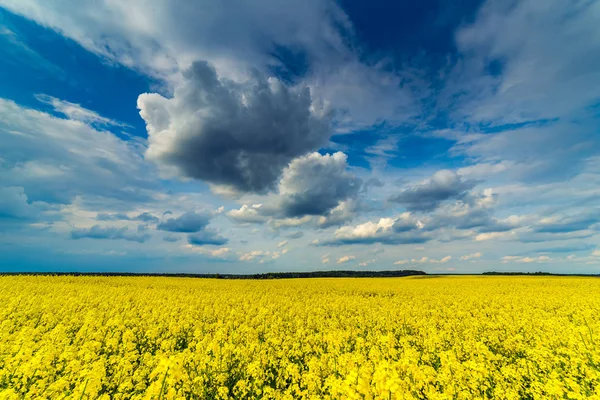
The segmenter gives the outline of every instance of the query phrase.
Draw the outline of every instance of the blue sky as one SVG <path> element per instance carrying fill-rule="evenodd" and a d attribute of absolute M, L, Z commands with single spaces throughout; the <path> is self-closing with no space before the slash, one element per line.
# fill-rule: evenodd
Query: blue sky
<path fill-rule="evenodd" d="M 520 0 L 390 2 L 261 0 L 218 2 L 200 0 L 111 2 L 86 0 L 75 3 L 53 0 L 0 0 L 0 271 L 99 271 L 233 273 L 343 269 L 419 269 L 434 273 L 468 273 L 495 270 L 600 274 L 600 1 Z"/>

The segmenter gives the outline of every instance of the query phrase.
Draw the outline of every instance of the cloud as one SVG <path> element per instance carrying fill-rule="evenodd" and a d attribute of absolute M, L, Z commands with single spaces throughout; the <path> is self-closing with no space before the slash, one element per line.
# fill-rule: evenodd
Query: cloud
<path fill-rule="evenodd" d="M 600 209 L 593 209 L 586 212 L 571 216 L 554 216 L 541 219 L 533 228 L 535 232 L 542 233 L 566 233 L 580 231 L 589 229 L 600 222 Z"/>
<path fill-rule="evenodd" d="M 432 263 L 435 264 L 446 263 L 452 260 L 452 257 L 449 255 L 439 259 L 440 260 L 430 258 L 426 256 L 421 257 L 423 258 L 417 259 L 414 258 L 410 260 L 399 260 L 395 262 L 394 261 L 394 265 L 416 264 Z"/>
<path fill-rule="evenodd" d="M 517 263 L 539 263 L 552 261 L 552 258 L 551 258 L 547 256 L 529 257 L 513 256 L 506 256 L 502 257 L 502 263 L 516 262 Z"/>
<path fill-rule="evenodd" d="M 173 243 L 179 241 L 181 238 L 177 236 L 173 235 L 167 235 L 163 237 L 163 241 Z"/>
<path fill-rule="evenodd" d="M 76 9 L 56 0 L 41 1 L 37 0 L 11 1 L 2 0 L 1 4 L 9 10 L 50 28 L 77 42 L 85 48 L 103 57 L 154 76 L 162 77 L 171 73 L 180 65 L 187 66 L 193 59 L 206 58 L 216 61 L 222 71 L 235 75 L 252 67 L 264 69 L 275 68 L 285 71 L 288 66 L 275 56 L 278 48 L 300 51 L 310 60 L 319 59 L 330 60 L 332 56 L 344 57 L 348 55 L 344 40 L 349 34 L 349 21 L 335 1 L 316 1 L 285 3 L 275 0 L 261 0 L 250 2 L 235 0 L 229 4 L 213 3 L 200 6 L 194 1 L 182 1 L 176 8 L 167 0 L 155 0 L 150 8 L 145 1 L 129 1 L 125 3 L 85 0 Z"/>
<path fill-rule="evenodd" d="M 371 264 L 377 261 L 374 259 L 370 260 L 369 260 L 362 262 L 361 262 L 357 265 L 360 267 L 366 267 Z"/>
<path fill-rule="evenodd" d="M 167 0 L 155 0 L 150 8 L 145 1 L 135 0 L 118 3 L 107 1 L 83 0 L 76 9 L 58 0 L 26 0 L 22 1 L 0 0 L 0 4 L 16 14 L 22 15 L 75 41 L 88 50 L 108 59 L 167 82 L 165 86 L 176 84 L 178 70 L 188 68 L 193 60 L 207 60 L 215 65 L 221 76 L 240 82 L 248 80 L 248 71 L 255 68 L 263 74 L 276 74 L 283 80 L 295 83 L 303 82 L 310 87 L 316 102 L 329 105 L 336 109 L 336 131 L 343 132 L 369 127 L 386 120 L 397 125 L 417 115 L 426 85 L 421 83 L 413 70 L 395 68 L 391 60 L 363 56 L 351 22 L 337 1 L 329 0 L 316 0 L 297 2 L 282 2 L 277 0 L 233 1 L 227 4 L 217 3 L 199 5 L 194 0 L 183 0 L 176 8 Z"/>
<path fill-rule="evenodd" d="M 477 252 L 475 253 L 469 254 L 461 256 L 460 259 L 460 260 L 464 261 L 468 260 L 475 259 L 482 257 L 483 254 L 481 252 Z"/>
<path fill-rule="evenodd" d="M 355 256 L 351 255 L 347 255 L 345 256 L 339 257 L 336 262 L 338 264 L 346 263 L 350 261 L 355 259 Z"/>
<path fill-rule="evenodd" d="M 114 240 L 119 239 L 141 243 L 143 243 L 150 238 L 150 235 L 146 233 L 142 233 L 143 229 L 137 233 L 129 232 L 127 227 L 123 227 L 119 228 L 115 227 L 103 227 L 99 225 L 94 225 L 89 228 L 74 228 L 71 232 L 71 239 L 83 239 L 87 238 L 94 239 L 110 239 Z"/>
<path fill-rule="evenodd" d="M 191 233 L 203 230 L 208 224 L 210 220 L 210 215 L 206 213 L 186 212 L 178 217 L 165 220 L 158 223 L 157 228 L 159 230 L 174 232 Z"/>
<path fill-rule="evenodd" d="M 418 222 L 410 213 L 406 213 L 394 218 L 382 218 L 377 222 L 370 221 L 356 226 L 345 226 L 340 228 L 335 231 L 333 239 L 317 243 L 320 245 L 333 246 L 355 244 L 370 244 L 374 243 L 391 244 L 406 244 L 423 243 L 431 239 L 423 233 L 419 227 Z"/>
<path fill-rule="evenodd" d="M 519 216 L 512 216 L 502 219 L 495 218 L 493 215 L 493 208 L 496 201 L 496 196 L 491 189 L 486 189 L 480 194 L 470 192 L 454 202 L 448 202 L 441 206 L 431 214 L 422 218 L 421 219 L 426 230 L 433 230 L 443 228 L 453 228 L 461 230 L 468 230 L 475 229 L 480 233 L 503 232 L 518 228 L 524 224 L 526 218 Z"/>
<path fill-rule="evenodd" d="M 277 247 L 280 248 L 286 246 L 288 243 L 288 241 L 286 240 L 283 241 L 278 243 Z"/>
<path fill-rule="evenodd" d="M 99 128 L 112 126 L 124 128 L 130 128 L 130 126 L 121 122 L 104 117 L 93 111 L 85 108 L 78 104 L 59 99 L 58 98 L 43 94 L 38 94 L 34 97 L 39 101 L 49 105 L 58 113 L 62 114 L 71 120 L 80 121 L 88 125 L 91 125 Z"/>
<path fill-rule="evenodd" d="M 452 199 L 459 199 L 465 196 L 469 190 L 473 188 L 477 182 L 463 180 L 461 176 L 450 170 L 439 170 L 432 177 L 416 185 L 411 186 L 401 191 L 400 193 L 390 197 L 390 201 L 399 203 L 403 205 L 410 211 L 432 211 L 439 207 L 444 201 Z"/>
<path fill-rule="evenodd" d="M 151 192 L 157 187 L 151 167 L 143 161 L 141 148 L 134 142 L 125 142 L 106 130 L 97 130 L 80 121 L 58 118 L 46 113 L 22 107 L 9 100 L 0 99 L 0 140 L 3 148 L 0 165 L 0 180 L 4 186 L 20 186 L 30 202 L 42 201 L 47 203 L 70 204 L 76 196 L 96 196 L 128 202 L 152 201 Z"/>
<path fill-rule="evenodd" d="M 535 252 L 540 253 L 569 253 L 589 250 L 595 247 L 595 246 L 591 244 L 581 243 L 574 243 L 572 244 L 568 244 L 554 247 L 542 248 L 535 250 Z"/>
<path fill-rule="evenodd" d="M 310 223 L 320 228 L 324 228 L 346 222 L 352 219 L 357 209 L 357 203 L 356 198 L 359 194 L 362 181 L 347 170 L 347 157 L 344 153 L 338 152 L 334 154 L 324 154 L 314 153 L 294 159 L 284 170 L 278 185 L 276 193 L 262 199 L 264 203 L 251 205 L 243 204 L 240 209 L 228 211 L 227 216 L 236 222 L 245 223 L 262 223 L 267 222 L 274 228 L 297 226 Z"/>
<path fill-rule="evenodd" d="M 226 215 L 233 220 L 237 222 L 246 223 L 263 223 L 267 221 L 268 217 L 260 214 L 260 209 L 263 205 L 261 204 L 248 205 L 244 204 L 238 210 L 234 210 L 228 211 Z"/>
<path fill-rule="evenodd" d="M 194 245 L 198 246 L 209 245 L 213 245 L 220 246 L 228 243 L 228 239 L 223 237 L 219 235 L 216 231 L 208 229 L 204 229 L 188 235 L 188 243 Z"/>
<path fill-rule="evenodd" d="M 448 75 L 438 105 L 448 110 L 457 124 L 465 124 L 488 133 L 480 135 L 459 135 L 457 144 L 451 151 L 456 155 L 465 155 L 479 163 L 511 166 L 504 174 L 526 183 L 547 183 L 571 179 L 582 171 L 586 159 L 600 152 L 600 143 L 597 139 L 597 121 L 594 109 L 600 97 L 600 87 L 589 83 L 598 81 L 600 74 L 595 66 L 600 64 L 600 47 L 597 42 L 599 3 L 592 1 L 575 1 L 566 6 L 559 0 L 524 0 L 516 2 L 489 0 L 484 3 L 472 23 L 463 25 L 456 33 L 456 44 L 462 58 Z M 491 66 L 497 69 L 497 73 L 490 73 Z"/>
<path fill-rule="evenodd" d="M 239 258 L 240 261 L 251 261 L 255 259 L 261 259 L 260 262 L 263 263 L 267 259 L 275 260 L 279 258 L 284 253 L 276 252 L 278 251 L 273 252 L 269 251 L 255 250 L 242 254 Z"/>
<path fill-rule="evenodd" d="M 223 259 L 230 259 L 233 252 L 232 248 L 222 247 L 216 249 L 197 246 L 190 244 L 186 244 L 185 248 L 196 253 L 201 253 L 199 254 L 207 255 L 214 258 Z"/>
<path fill-rule="evenodd" d="M 516 233 L 511 231 L 507 231 L 505 232 L 497 232 L 481 233 L 475 236 L 475 241 L 483 241 L 494 240 L 501 239 L 499 240 L 512 239 L 517 239 Z"/>
<path fill-rule="evenodd" d="M 283 217 L 299 217 L 307 215 L 325 215 L 338 206 L 342 202 L 357 195 L 361 186 L 361 180 L 347 171 L 347 157 L 344 153 L 338 152 L 332 155 L 315 153 L 302 157 L 293 160 L 283 173 L 279 186 L 279 194 L 280 198 L 278 207 Z"/>
<path fill-rule="evenodd" d="M 29 204 L 27 196 L 22 187 L 0 187 L 0 219 L 6 218 L 13 219 L 30 219 L 37 214 L 37 210 Z"/>
<path fill-rule="evenodd" d="M 137 221 L 150 222 L 158 222 L 159 218 L 155 216 L 148 212 L 143 212 L 133 217 L 133 220 Z"/>
<path fill-rule="evenodd" d="M 290 88 L 275 78 L 265 79 L 256 74 L 247 82 L 240 84 L 219 78 L 214 68 L 208 62 L 196 61 L 183 75 L 182 83 L 176 87 L 173 98 L 168 99 L 154 93 L 139 95 L 138 102 L 141 116 L 146 122 L 150 142 L 145 157 L 182 177 L 198 179 L 214 185 L 222 185 L 238 191 L 263 193 L 273 188 L 281 173 L 291 160 L 317 149 L 326 143 L 330 134 L 328 118 L 317 111 L 312 103 L 310 92 L 306 87 Z"/>
<path fill-rule="evenodd" d="M 304 235 L 305 234 L 301 231 L 297 231 L 295 232 L 289 233 L 284 236 L 290 239 L 298 239 L 303 237 Z"/>
<path fill-rule="evenodd" d="M 332 209 L 325 215 L 318 218 L 317 223 L 318 228 L 328 228 L 328 227 L 341 225 L 350 221 L 356 216 L 359 210 L 358 201 L 354 199 L 340 202 L 336 207 Z"/>
<path fill-rule="evenodd" d="M 144 212 L 132 217 L 123 213 L 98 213 L 96 216 L 96 220 L 101 221 L 111 221 L 126 220 L 135 221 L 150 222 L 154 223 L 159 221 L 159 218 L 155 216 L 148 212 Z"/>
<path fill-rule="evenodd" d="M 462 108 L 472 121 L 482 121 L 503 124 L 534 120 L 565 117 L 571 115 L 596 102 L 600 93 L 600 88 L 588 84 L 598 80 L 598 70 L 594 67 L 600 63 L 600 47 L 597 41 L 597 18 L 600 6 L 597 2 L 583 1 L 571 2 L 567 8 L 560 0 L 524 0 L 517 2 L 508 2 L 501 0 L 487 0 L 480 9 L 473 23 L 464 25 L 456 34 L 457 47 L 470 63 L 454 79 L 464 78 L 460 87 L 465 89 Z M 489 67 L 492 62 L 501 68 L 497 77 L 490 76 Z M 478 73 L 487 78 L 473 79 Z"/>

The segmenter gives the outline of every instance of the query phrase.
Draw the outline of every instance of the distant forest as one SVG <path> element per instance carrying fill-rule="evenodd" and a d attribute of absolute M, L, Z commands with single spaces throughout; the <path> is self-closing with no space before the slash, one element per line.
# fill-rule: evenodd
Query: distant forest
<path fill-rule="evenodd" d="M 56 276 L 145 276 L 168 277 L 203 278 L 218 279 L 253 279 L 257 280 L 274 279 L 311 278 L 350 278 L 401 277 L 419 275 L 428 275 L 426 272 L 417 270 L 395 270 L 373 271 L 337 270 L 330 271 L 296 272 L 274 272 L 254 274 L 218 274 L 220 273 L 206 274 L 176 273 L 139 273 L 117 272 L 92 272 L 88 273 L 78 272 L 0 272 L 0 276 L 5 275 L 33 275 Z M 561 274 L 546 272 L 503 272 L 492 271 L 479 274 L 432 274 L 428 276 L 439 276 L 484 275 L 511 276 L 577 276 L 600 277 L 600 274 Z"/>
<path fill-rule="evenodd" d="M 203 278 L 224 279 L 278 279 L 301 278 L 341 277 L 400 277 L 416 275 L 426 275 L 425 271 L 411 270 L 366 271 L 340 271 L 336 270 L 333 271 L 295 272 L 274 272 L 255 274 L 211 274 L 165 273 L 84 273 L 77 272 L 45 273 L 0 273 L 0 275 L 45 275 L 50 276 L 54 275 L 63 276 L 150 276 L 173 277 Z"/>

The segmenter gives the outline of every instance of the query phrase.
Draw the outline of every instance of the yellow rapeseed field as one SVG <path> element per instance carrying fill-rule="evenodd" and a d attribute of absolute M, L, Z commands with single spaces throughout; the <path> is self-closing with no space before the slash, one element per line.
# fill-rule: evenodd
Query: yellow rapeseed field
<path fill-rule="evenodd" d="M 421 277 L 374 279 L 311 279 L 247 281 L 146 277 L 92 277 L 4 276 L 0 280 L 0 399 L 260 399 L 466 399 L 489 398 L 507 399 L 600 398 L 600 279 L 551 277 Z"/>

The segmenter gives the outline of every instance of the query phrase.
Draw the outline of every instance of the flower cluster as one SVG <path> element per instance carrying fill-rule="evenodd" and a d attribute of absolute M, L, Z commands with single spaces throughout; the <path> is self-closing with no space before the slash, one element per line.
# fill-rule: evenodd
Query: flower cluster
<path fill-rule="evenodd" d="M 260 281 L 143 277 L 1 276 L 0 289 L 0 399 L 43 399 L 47 398 L 110 399 L 347 399 L 600 398 L 600 280 L 589 278 L 531 277 L 421 277 L 374 279 L 307 279 Z"/>

